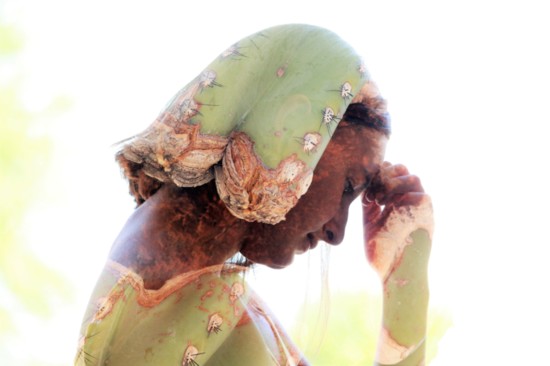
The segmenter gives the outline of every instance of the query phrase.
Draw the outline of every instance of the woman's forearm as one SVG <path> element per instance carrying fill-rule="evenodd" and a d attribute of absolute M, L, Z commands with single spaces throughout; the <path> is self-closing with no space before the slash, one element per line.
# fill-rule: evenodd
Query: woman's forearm
<path fill-rule="evenodd" d="M 430 197 L 422 192 L 411 192 L 403 195 L 400 199 L 385 206 L 384 210 L 374 202 L 364 202 L 366 246 L 369 261 L 378 273 L 383 285 L 383 317 L 375 365 L 424 365 L 428 303 L 429 299 L 428 276 L 428 264 L 431 246 L 433 227 L 433 217 Z"/>

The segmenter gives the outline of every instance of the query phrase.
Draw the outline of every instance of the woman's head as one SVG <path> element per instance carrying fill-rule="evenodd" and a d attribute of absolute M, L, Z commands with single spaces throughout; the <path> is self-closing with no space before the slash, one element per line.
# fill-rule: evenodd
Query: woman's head
<path fill-rule="evenodd" d="M 221 198 L 234 215 L 245 220 L 274 224 L 283 220 L 286 214 L 307 190 L 311 182 L 313 171 L 350 103 L 363 104 L 382 121 L 387 122 L 384 105 L 359 56 L 350 46 L 333 33 L 325 29 L 306 25 L 285 25 L 264 30 L 237 42 L 212 62 L 202 73 L 179 92 L 149 128 L 126 143 L 119 152 L 118 159 L 131 180 L 153 178 L 160 182 L 170 182 L 182 187 L 192 187 L 204 184 L 214 178 Z M 149 189 L 132 188 L 140 195 L 138 202 L 144 199 L 140 192 L 148 195 L 156 186 L 156 182 L 150 182 Z"/>
<path fill-rule="evenodd" d="M 325 211 L 335 212 L 331 205 L 323 205 L 334 198 L 329 188 L 339 190 L 349 179 L 350 170 L 358 170 L 363 163 L 363 171 L 382 158 L 385 140 L 389 135 L 389 122 L 384 103 L 359 57 L 351 47 L 332 32 L 316 27 L 304 25 L 286 25 L 268 29 L 241 40 L 224 52 L 203 72 L 176 95 L 152 125 L 123 146 L 117 157 L 130 183 L 130 188 L 139 205 L 156 191 L 164 182 L 183 187 L 199 186 L 214 179 L 220 197 L 229 211 L 236 217 L 247 221 L 273 225 L 281 222 L 283 230 L 293 216 L 285 217 L 297 203 L 302 206 L 318 191 L 324 191 L 325 198 L 317 205 Z M 311 233 L 317 239 L 335 240 L 340 234 L 328 229 L 325 237 Z M 299 200 L 310 189 L 315 191 Z"/>

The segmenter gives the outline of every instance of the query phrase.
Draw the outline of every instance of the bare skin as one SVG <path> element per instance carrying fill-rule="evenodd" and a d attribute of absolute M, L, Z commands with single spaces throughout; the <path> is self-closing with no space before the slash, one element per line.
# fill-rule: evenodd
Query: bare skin
<path fill-rule="evenodd" d="M 252 262 L 264 264 L 276 268 L 282 268 L 291 263 L 294 255 L 302 253 L 316 246 L 319 239 L 336 246 L 344 237 L 349 205 L 371 185 L 372 193 L 391 201 L 392 192 L 399 194 L 418 188 L 409 184 L 412 179 L 401 167 L 392 170 L 391 179 L 381 180 L 379 171 L 381 166 L 388 171 L 388 165 L 382 165 L 387 138 L 381 132 L 365 127 L 348 124 L 342 120 L 316 168 L 312 184 L 308 191 L 288 214 L 286 220 L 276 225 L 250 223 L 239 219 L 230 214 L 217 194 L 214 182 L 195 188 L 179 188 L 171 184 L 165 184 L 132 214 L 113 245 L 110 258 L 132 269 L 144 279 L 145 287 L 153 289 L 161 288 L 165 281 L 179 274 L 213 265 L 220 264 L 240 252 Z"/>
<path fill-rule="evenodd" d="M 125 225 L 114 243 L 109 257 L 133 270 L 142 277 L 146 288 L 159 289 L 165 281 L 179 274 L 222 263 L 239 251 L 241 241 L 247 230 L 247 222 L 237 219 L 227 210 L 217 194 L 215 184 L 211 183 L 193 189 L 179 188 L 172 184 L 165 184 L 156 193 L 137 208 Z"/>

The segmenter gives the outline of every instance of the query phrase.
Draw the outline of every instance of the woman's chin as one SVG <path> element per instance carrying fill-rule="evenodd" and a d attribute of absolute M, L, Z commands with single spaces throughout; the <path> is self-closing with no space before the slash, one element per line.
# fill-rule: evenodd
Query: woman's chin
<path fill-rule="evenodd" d="M 248 256 L 242 252 L 240 253 L 250 261 L 256 264 L 261 264 L 273 269 L 282 269 L 288 266 L 292 263 L 294 258 L 294 254 L 287 256 L 278 256 L 275 258 L 269 258 L 252 256 Z"/>

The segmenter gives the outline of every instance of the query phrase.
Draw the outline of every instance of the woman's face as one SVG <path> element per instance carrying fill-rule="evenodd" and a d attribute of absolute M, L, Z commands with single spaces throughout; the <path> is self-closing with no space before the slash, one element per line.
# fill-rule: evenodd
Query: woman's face
<path fill-rule="evenodd" d="M 350 203 L 363 192 L 383 161 L 387 138 L 383 133 L 367 127 L 352 125 L 342 121 L 336 130 L 314 172 L 312 184 L 305 195 L 300 198 L 297 204 L 286 216 L 286 220 L 274 225 L 258 223 L 251 223 L 249 232 L 242 244 L 240 252 L 252 262 L 264 264 L 274 268 L 281 268 L 290 264 L 295 254 L 303 253 L 315 247 L 320 239 L 335 246 L 343 241 Z"/>

